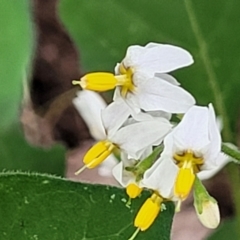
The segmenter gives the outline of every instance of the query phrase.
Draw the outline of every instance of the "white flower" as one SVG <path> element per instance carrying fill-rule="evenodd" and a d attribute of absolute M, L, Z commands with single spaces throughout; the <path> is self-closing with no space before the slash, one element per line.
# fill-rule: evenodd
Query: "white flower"
<path fill-rule="evenodd" d="M 86 165 L 75 174 L 77 174 L 86 168 L 93 168 L 101 163 L 113 152 L 114 148 L 118 148 L 125 152 L 131 157 L 138 159 L 149 146 L 156 145 L 160 144 L 164 137 L 170 130 L 172 126 L 168 120 L 164 118 L 152 118 L 149 120 L 141 122 L 137 122 L 126 125 L 126 120 L 129 115 L 129 108 L 126 104 L 124 105 L 118 101 L 112 103 L 106 108 L 102 112 L 102 124 L 104 127 L 104 133 L 105 137 L 91 148 L 84 157 L 83 161 Z"/>
<path fill-rule="evenodd" d="M 133 183 L 137 185 L 140 184 L 136 181 L 136 177 L 133 172 L 129 171 L 126 170 L 126 167 L 132 167 L 134 166 L 142 160 L 144 159 L 151 154 L 152 150 L 152 147 L 148 147 L 150 148 L 146 148 L 144 152 L 140 157 L 139 159 L 133 159 L 129 158 L 127 154 L 123 152 L 122 154 L 121 152 L 121 162 L 120 162 L 112 169 L 113 175 L 118 182 L 125 188 L 130 184 Z"/>
<path fill-rule="evenodd" d="M 193 106 L 184 116 L 182 120 L 164 140 L 164 150 L 161 156 L 150 169 L 145 172 L 144 176 L 143 183 L 158 191 L 162 196 L 167 195 L 174 189 L 174 194 L 178 199 L 183 200 L 187 197 L 192 187 L 192 185 L 195 179 L 195 174 L 200 174 L 198 173 L 217 169 L 226 161 L 226 157 L 222 157 L 221 148 L 221 137 L 216 122 L 214 110 L 210 103 L 209 108 L 205 107 Z"/>
<path fill-rule="evenodd" d="M 177 69 L 191 65 L 193 62 L 192 56 L 185 50 L 179 47 L 171 45 L 165 44 L 154 43 L 150 43 L 145 46 L 134 45 L 127 48 L 126 55 L 122 61 L 123 64 L 126 69 L 133 68 L 134 72 L 142 72 L 152 78 L 156 73 L 164 73 L 171 72 Z"/>
<path fill-rule="evenodd" d="M 117 87 L 114 98 L 115 102 L 121 96 L 131 108 L 137 113 L 141 110 L 148 111 L 153 111 L 160 110 L 172 113 L 185 113 L 195 102 L 194 98 L 186 91 L 182 88 L 178 86 L 179 84 L 176 79 L 166 73 L 170 72 L 189 65 L 193 63 L 192 56 L 185 50 L 179 47 L 165 44 L 150 43 L 144 47 L 140 46 L 130 46 L 127 50 L 126 56 L 121 63 L 115 67 L 116 75 L 109 73 L 98 72 L 85 75 L 80 81 L 73 81 L 73 84 L 80 84 L 85 89 L 100 91 L 105 91 Z"/>
<path fill-rule="evenodd" d="M 101 113 L 107 106 L 106 102 L 103 99 L 99 94 L 92 91 L 85 90 L 77 92 L 77 97 L 73 99 L 73 103 L 75 107 L 78 111 L 81 116 L 84 120 L 88 127 L 90 133 L 93 138 L 98 141 L 103 140 L 107 137 L 106 136 L 105 130 L 102 123 Z M 99 167 L 98 170 L 99 175 L 106 177 L 111 176 L 112 176 L 112 169 L 118 162 L 114 155 L 112 154 L 111 153 Z"/>
<path fill-rule="evenodd" d="M 144 47 L 140 46 L 130 46 L 127 50 L 126 55 L 121 64 L 118 64 L 115 69 L 116 73 L 122 75 L 126 74 L 131 80 L 132 85 L 129 85 L 127 95 L 125 92 L 127 87 L 122 86 L 117 89 L 114 97 L 115 101 L 119 97 L 124 97 L 127 103 L 135 110 L 142 109 L 145 111 L 161 110 L 172 113 L 185 113 L 195 102 L 194 98 L 187 92 L 178 86 L 179 84 L 175 78 L 167 74 L 169 72 L 189 65 L 193 63 L 193 60 L 190 54 L 185 50 L 179 47 L 169 45 L 150 43 Z"/>

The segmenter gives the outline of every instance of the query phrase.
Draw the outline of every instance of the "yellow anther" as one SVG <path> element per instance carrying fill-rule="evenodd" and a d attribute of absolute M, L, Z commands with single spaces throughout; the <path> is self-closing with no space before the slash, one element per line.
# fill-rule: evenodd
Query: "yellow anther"
<path fill-rule="evenodd" d="M 101 141 L 97 143 L 86 153 L 86 154 L 83 159 L 84 164 L 88 166 L 88 168 L 93 168 L 95 167 L 104 161 L 112 152 L 115 146 L 114 144 L 108 141 Z"/>
<path fill-rule="evenodd" d="M 192 150 L 188 149 L 188 150 L 178 153 L 174 154 L 173 158 L 180 169 L 177 176 L 175 183 L 174 192 L 176 196 L 180 199 L 177 205 L 176 211 L 179 211 L 180 209 L 181 202 L 186 199 L 190 192 L 195 179 L 195 175 L 199 170 L 201 166 L 204 162 L 202 155 L 199 155 L 199 153 L 194 153 Z"/>
<path fill-rule="evenodd" d="M 154 193 L 151 197 L 147 199 L 140 209 L 135 219 L 134 223 L 135 227 L 136 227 L 142 231 L 144 231 L 148 229 L 152 224 L 158 215 L 161 209 L 161 204 L 163 200 L 160 196 Z"/>
<path fill-rule="evenodd" d="M 134 90 L 134 86 L 132 82 L 132 78 L 133 72 L 131 68 L 127 69 L 124 68 L 122 64 L 120 66 L 120 71 L 121 75 L 116 75 L 116 76 L 111 73 L 103 72 L 96 72 L 87 74 L 79 80 L 73 80 L 72 83 L 74 85 L 80 85 L 83 89 L 102 92 L 100 91 L 105 91 L 113 89 L 117 86 L 123 87 L 121 89 L 121 93 L 123 97 L 125 97 L 128 91 L 132 91 Z"/>
<path fill-rule="evenodd" d="M 87 74 L 83 77 L 82 77 L 80 81 L 75 80 L 71 82 L 75 85 L 79 84 L 83 89 L 97 91 L 104 91 L 114 89 L 117 84 L 118 81 L 112 73 L 98 72 L 94 72 L 96 73 L 91 73 Z"/>
<path fill-rule="evenodd" d="M 189 194 L 189 192 L 190 192 L 195 179 L 195 175 L 193 172 L 192 168 L 189 166 L 186 168 L 184 168 L 184 167 L 179 170 L 176 180 L 174 190 L 175 195 L 181 199 L 181 200 L 185 200 Z"/>
<path fill-rule="evenodd" d="M 138 196 L 139 196 L 143 189 L 138 186 L 134 183 L 132 183 L 128 185 L 126 189 L 126 191 L 129 197 L 132 198 L 132 199 L 137 197 Z"/>
<path fill-rule="evenodd" d="M 93 168 L 97 166 L 101 163 L 111 154 L 113 150 L 116 146 L 112 143 L 106 140 L 107 141 L 101 141 L 95 144 L 86 154 L 83 159 L 85 166 L 75 173 L 76 175 L 82 172 L 85 168 L 89 168 L 89 169 Z"/>

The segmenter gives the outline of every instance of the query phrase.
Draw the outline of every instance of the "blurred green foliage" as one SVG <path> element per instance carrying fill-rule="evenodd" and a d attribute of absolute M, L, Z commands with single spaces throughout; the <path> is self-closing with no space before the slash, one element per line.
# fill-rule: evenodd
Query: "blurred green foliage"
<path fill-rule="evenodd" d="M 1 131 L 12 123 L 13 120 L 16 120 L 19 112 L 21 96 L 23 91 L 23 81 L 27 81 L 30 66 L 30 62 L 33 48 L 33 25 L 31 17 L 29 1 L 10 1 L 0 0 L 1 7 L 0 10 L 0 27 L 1 31 L 0 42 L 0 79 L 1 83 L 0 94 L 0 108 L 1 112 L 0 119 L 0 131 Z"/>
<path fill-rule="evenodd" d="M 237 228 L 238 230 L 239 226 L 237 226 L 237 222 L 233 220 L 227 220 L 222 223 L 222 224 L 217 230 L 216 232 L 211 235 L 208 239 L 209 240 L 227 240 L 225 239 L 237 240 L 238 238 L 238 236 L 236 230 Z"/>
<path fill-rule="evenodd" d="M 1 133 L 0 146 L 1 155 L 0 156 L 0 170 L 19 170 L 36 172 L 47 173 L 55 174 L 59 176 L 63 176 L 65 171 L 65 149 L 61 146 L 56 146 L 50 149 L 43 149 L 31 146 L 25 140 L 22 132 L 18 126 L 14 126 Z"/>
<path fill-rule="evenodd" d="M 32 20 L 32 11 L 30 1 L 8 1 L 0 0 L 1 7 L 0 12 L 1 17 L 0 22 L 1 33 L 0 40 L 0 77 L 1 81 L 0 96 L 0 153 L 0 170 L 22 170 L 52 173 L 63 176 L 64 172 L 64 150 L 61 146 L 50 150 L 44 150 L 35 148 L 29 145 L 24 138 L 22 131 L 17 123 L 20 113 L 22 96 L 24 91 L 23 86 L 27 87 L 27 81 L 31 72 L 31 63 L 34 47 L 34 24 Z"/>

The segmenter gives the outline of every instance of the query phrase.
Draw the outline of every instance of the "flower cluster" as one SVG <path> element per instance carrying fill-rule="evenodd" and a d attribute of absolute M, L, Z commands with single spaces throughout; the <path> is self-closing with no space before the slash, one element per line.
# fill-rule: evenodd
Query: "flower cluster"
<path fill-rule="evenodd" d="M 165 44 L 150 43 L 145 46 L 130 46 L 127 50 L 126 55 L 122 61 L 115 66 L 115 73 L 97 72 L 87 74 L 78 81 L 74 79 L 73 84 L 78 84 L 84 89 L 73 102 L 88 125 L 93 137 L 98 141 L 86 154 L 83 160 L 85 166 L 76 173 L 78 174 L 86 168 L 94 168 L 107 159 L 113 169 L 112 174 L 125 189 L 130 198 L 137 198 L 143 189 L 148 189 L 153 192 L 140 209 L 134 221 L 137 231 L 144 231 L 149 228 L 161 211 L 162 202 L 171 201 L 176 202 L 176 211 L 180 210 L 181 202 L 187 198 L 191 190 L 194 189 L 194 205 L 200 220 L 206 227 L 213 228 L 218 226 L 220 220 L 218 207 L 216 201 L 208 195 L 200 180 L 205 179 L 212 175 L 227 162 L 228 158 L 221 153 L 221 137 L 212 104 L 205 106 L 196 106 L 194 97 L 181 87 L 179 82 L 168 73 L 193 64 L 193 58 L 187 51 L 179 47 Z M 113 103 L 105 107 L 102 99 L 94 91 L 104 91 L 114 89 Z M 118 163 L 112 153 L 118 148 L 122 160 Z M 173 122 L 172 114 L 178 121 Z"/>

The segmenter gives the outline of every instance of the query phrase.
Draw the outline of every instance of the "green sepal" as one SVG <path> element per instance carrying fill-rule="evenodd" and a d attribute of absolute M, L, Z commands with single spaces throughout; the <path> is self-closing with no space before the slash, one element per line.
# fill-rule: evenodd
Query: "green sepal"
<path fill-rule="evenodd" d="M 208 202 L 210 201 L 214 203 L 218 203 L 217 202 L 213 197 L 211 197 L 205 187 L 197 176 L 196 177 L 194 183 L 194 188 L 193 186 L 194 192 L 193 190 L 194 202 L 194 206 L 196 210 L 199 214 L 202 214 L 203 210 L 203 206 L 204 202 Z"/>

